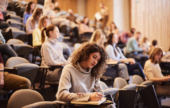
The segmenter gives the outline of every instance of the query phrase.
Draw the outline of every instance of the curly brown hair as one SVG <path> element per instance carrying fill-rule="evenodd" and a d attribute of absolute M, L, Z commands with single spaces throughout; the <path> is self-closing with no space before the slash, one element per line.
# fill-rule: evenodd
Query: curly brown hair
<path fill-rule="evenodd" d="M 96 44 L 97 43 L 91 42 L 93 43 L 85 42 L 87 43 L 83 43 L 76 51 L 73 52 L 71 63 L 74 65 L 77 65 L 78 61 L 80 63 L 82 61 L 83 61 L 87 60 L 90 54 L 95 52 L 99 52 L 101 56 L 101 57 L 96 66 L 93 67 L 91 72 L 91 76 L 98 78 L 99 77 L 105 72 L 106 68 L 106 63 L 107 55 L 104 49 Z"/>

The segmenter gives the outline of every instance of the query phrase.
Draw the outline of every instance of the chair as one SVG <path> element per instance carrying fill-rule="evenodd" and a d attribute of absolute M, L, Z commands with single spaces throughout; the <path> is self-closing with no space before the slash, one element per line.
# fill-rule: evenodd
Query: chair
<path fill-rule="evenodd" d="M 23 44 L 25 43 L 18 39 L 11 39 L 9 40 L 8 40 L 7 44 L 12 45 L 13 48 L 20 58 L 21 57 L 22 57 L 30 61 L 30 62 L 33 61 L 29 59 L 29 55 L 32 53 L 33 47 L 29 45 Z"/>
<path fill-rule="evenodd" d="M 24 30 L 24 25 L 20 22 L 17 21 L 13 19 L 9 19 L 5 22 L 10 23 L 8 24 L 12 27 L 18 28 L 20 30 Z"/>
<path fill-rule="evenodd" d="M 9 20 L 7 19 L 12 19 L 17 21 L 20 22 L 22 21 L 22 18 L 19 16 L 12 14 L 7 14 L 5 17 L 5 21 Z"/>
<path fill-rule="evenodd" d="M 20 29 L 13 27 L 8 27 L 6 30 L 7 33 L 10 29 L 12 30 L 12 34 L 14 39 L 18 39 L 24 42 L 25 43 L 29 43 L 27 42 L 28 38 L 27 40 L 28 37 L 25 31 L 21 31 Z"/>
<path fill-rule="evenodd" d="M 57 106 L 57 102 L 53 101 L 52 102 L 50 101 L 45 101 L 41 102 L 38 102 L 21 107 L 24 108 L 59 108 Z"/>
<path fill-rule="evenodd" d="M 136 84 L 141 87 L 146 87 L 152 85 L 152 81 L 143 81 L 142 77 L 138 75 L 133 75 L 133 84 Z"/>
<path fill-rule="evenodd" d="M 81 43 L 86 42 L 88 42 L 90 39 L 92 35 L 92 32 L 87 32 L 85 33 L 84 33 L 80 35 L 81 39 L 80 38 Z"/>
<path fill-rule="evenodd" d="M 6 67 L 13 69 L 14 69 L 16 70 L 18 75 L 25 77 L 29 79 L 33 85 L 34 89 L 35 88 L 34 83 L 35 78 L 37 74 L 39 67 L 39 66 L 35 64 L 29 63 L 29 61 L 23 58 L 19 57 L 12 57 L 8 59 L 5 66 Z"/>
<path fill-rule="evenodd" d="M 36 91 L 28 89 L 20 89 L 22 90 L 17 90 L 17 91 L 13 93 L 8 102 L 7 108 L 22 108 L 23 106 L 37 102 L 44 101 L 43 96 L 42 98 L 41 94 Z"/>
<path fill-rule="evenodd" d="M 136 90 L 137 86 L 136 84 L 130 84 L 128 85 L 125 79 L 121 78 L 122 77 L 117 77 L 116 79 L 115 77 L 114 86 L 115 87 L 119 89 L 128 90 Z"/>

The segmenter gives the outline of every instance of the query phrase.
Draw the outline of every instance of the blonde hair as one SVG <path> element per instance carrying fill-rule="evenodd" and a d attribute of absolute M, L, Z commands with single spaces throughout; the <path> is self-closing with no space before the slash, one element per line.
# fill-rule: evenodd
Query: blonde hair
<path fill-rule="evenodd" d="M 43 23 L 45 19 L 48 19 L 49 21 L 48 16 L 42 16 L 39 21 L 38 26 L 39 29 L 41 30 L 43 27 Z"/>
<path fill-rule="evenodd" d="M 35 26 L 35 22 L 36 16 L 43 14 L 43 10 L 40 8 L 36 8 L 33 12 L 32 16 L 33 20 L 32 18 L 32 22 Z"/>
<path fill-rule="evenodd" d="M 105 34 L 100 30 L 95 30 L 93 33 L 89 42 L 93 42 L 97 43 L 102 37 L 101 36 Z M 104 47 L 104 43 L 106 38 L 105 37 L 104 35 L 104 39 L 102 41 L 102 45 L 99 45 L 103 47 Z"/>

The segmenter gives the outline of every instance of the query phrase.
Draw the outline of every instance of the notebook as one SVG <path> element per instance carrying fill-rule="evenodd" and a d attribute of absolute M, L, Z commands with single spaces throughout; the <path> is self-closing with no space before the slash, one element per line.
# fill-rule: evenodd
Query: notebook
<path fill-rule="evenodd" d="M 103 98 L 99 101 L 91 101 L 83 102 L 75 101 L 71 101 L 71 104 L 77 104 L 90 105 L 99 105 L 105 102 L 106 100 L 106 98 Z"/>
<path fill-rule="evenodd" d="M 113 61 L 111 62 L 107 62 L 107 65 L 112 64 L 114 65 L 118 63 L 118 61 Z"/>

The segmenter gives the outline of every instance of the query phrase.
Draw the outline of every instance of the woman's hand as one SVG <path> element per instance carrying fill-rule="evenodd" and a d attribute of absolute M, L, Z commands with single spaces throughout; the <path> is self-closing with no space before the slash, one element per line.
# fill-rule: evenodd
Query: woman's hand
<path fill-rule="evenodd" d="M 96 93 L 92 93 L 90 96 L 89 100 L 92 101 L 100 101 L 102 99 L 103 95 L 99 93 L 95 92 Z"/>
<path fill-rule="evenodd" d="M 135 64 L 135 60 L 133 58 L 129 58 L 128 60 L 130 64 L 131 65 Z"/>
<path fill-rule="evenodd" d="M 4 79 L 1 78 L 0 81 L 0 90 L 3 88 L 4 84 Z"/>

